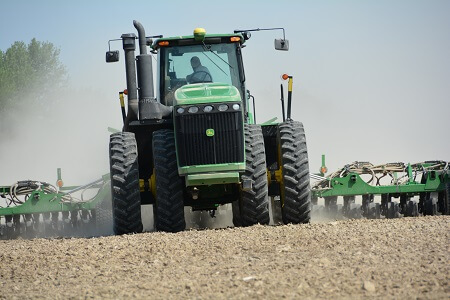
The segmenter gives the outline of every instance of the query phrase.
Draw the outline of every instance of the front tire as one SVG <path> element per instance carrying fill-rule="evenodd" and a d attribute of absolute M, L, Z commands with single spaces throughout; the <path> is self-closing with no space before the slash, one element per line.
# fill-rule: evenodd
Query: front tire
<path fill-rule="evenodd" d="M 186 226 L 184 211 L 184 184 L 183 179 L 179 176 L 177 162 L 174 134 L 172 130 L 168 130 L 164 129 L 153 132 L 153 155 L 155 172 L 156 190 L 156 200 L 154 206 L 154 220 L 156 230 L 170 232 L 179 232 L 185 230 Z"/>
<path fill-rule="evenodd" d="M 113 229 L 116 234 L 125 234 L 142 232 L 143 228 L 141 217 L 141 207 L 139 183 L 139 175 L 138 160 L 137 145 L 134 134 L 129 132 L 114 133 L 110 137 L 110 169 L 112 197 L 113 223 Z"/>

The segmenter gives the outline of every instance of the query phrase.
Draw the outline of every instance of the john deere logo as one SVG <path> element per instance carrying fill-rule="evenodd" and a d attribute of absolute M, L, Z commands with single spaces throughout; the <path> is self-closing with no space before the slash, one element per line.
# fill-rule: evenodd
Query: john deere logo
<path fill-rule="evenodd" d="M 208 129 L 206 130 L 206 134 L 209 138 L 210 137 L 214 136 L 215 132 L 214 133 L 214 129 Z"/>

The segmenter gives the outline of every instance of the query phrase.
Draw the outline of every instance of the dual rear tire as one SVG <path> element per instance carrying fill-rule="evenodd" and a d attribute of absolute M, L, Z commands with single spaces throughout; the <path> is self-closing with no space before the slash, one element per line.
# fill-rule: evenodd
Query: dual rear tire
<path fill-rule="evenodd" d="M 279 152 L 280 162 L 282 169 L 281 195 L 282 213 L 282 219 L 285 224 L 291 223 L 296 224 L 305 223 L 309 223 L 311 218 L 311 198 L 310 181 L 308 157 L 305 133 L 302 122 L 290 121 L 291 122 L 280 123 L 278 137 L 279 145 Z"/>
<path fill-rule="evenodd" d="M 302 122 L 288 121 L 279 125 L 277 138 L 279 162 L 282 172 L 282 178 L 280 184 L 281 212 L 283 223 L 290 224 L 310 223 L 311 213 L 311 199 L 309 169 L 305 134 Z M 264 139 L 260 125 L 245 124 L 246 170 L 240 179 L 252 181 L 252 189 L 248 191 L 241 191 L 241 198 L 233 203 L 233 222 L 235 226 L 248 226 L 256 224 L 269 224 L 270 219 L 269 212 L 268 188 Z"/>
<path fill-rule="evenodd" d="M 142 232 L 143 228 L 141 217 L 141 207 L 139 183 L 139 174 L 137 145 L 134 133 L 126 132 L 113 133 L 110 137 L 110 172 L 111 180 L 112 202 L 113 228 L 115 234 L 125 234 Z"/>
<path fill-rule="evenodd" d="M 112 209 L 113 229 L 115 234 L 142 233 L 143 227 L 141 216 L 141 207 L 137 145 L 134 133 L 125 132 L 111 134 L 110 141 L 110 164 L 112 199 Z M 155 172 L 156 190 L 156 200 L 154 206 L 154 223 L 156 230 L 171 232 L 176 232 L 184 230 L 186 226 L 184 216 L 183 180 L 178 174 L 173 130 L 159 130 L 154 132 L 152 141 Z"/>

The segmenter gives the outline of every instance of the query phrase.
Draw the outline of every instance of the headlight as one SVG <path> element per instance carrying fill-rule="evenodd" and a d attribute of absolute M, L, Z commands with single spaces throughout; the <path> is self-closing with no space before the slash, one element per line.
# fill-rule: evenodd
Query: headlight
<path fill-rule="evenodd" d="M 218 106 L 218 110 L 222 112 L 226 111 L 227 109 L 228 111 L 228 105 L 224 104 L 222 104 Z"/>
<path fill-rule="evenodd" d="M 190 108 L 189 106 L 188 112 L 191 113 L 197 113 L 199 109 L 197 106 L 191 106 Z"/>
<path fill-rule="evenodd" d="M 180 106 L 177 110 L 178 115 L 179 114 L 183 114 L 185 111 L 185 109 L 181 107 Z"/>
<path fill-rule="evenodd" d="M 233 104 L 232 108 L 235 110 L 239 110 L 240 106 L 240 105 L 236 103 L 234 104 Z"/>
<path fill-rule="evenodd" d="M 209 113 L 207 112 L 211 112 L 213 110 L 213 106 L 209 105 L 208 105 L 204 107 L 203 111 Z"/>

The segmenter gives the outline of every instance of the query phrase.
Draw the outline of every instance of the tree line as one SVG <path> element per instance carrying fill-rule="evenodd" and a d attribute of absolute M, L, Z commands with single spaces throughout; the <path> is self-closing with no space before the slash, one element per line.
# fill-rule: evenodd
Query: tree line
<path fill-rule="evenodd" d="M 0 113 L 5 112 L 13 108 L 19 108 L 24 105 L 32 105 L 38 107 L 45 104 L 46 95 L 59 89 L 67 83 L 67 70 L 60 60 L 60 50 L 51 43 L 38 41 L 34 38 L 27 44 L 22 41 L 15 41 L 4 53 L 0 48 Z"/>

